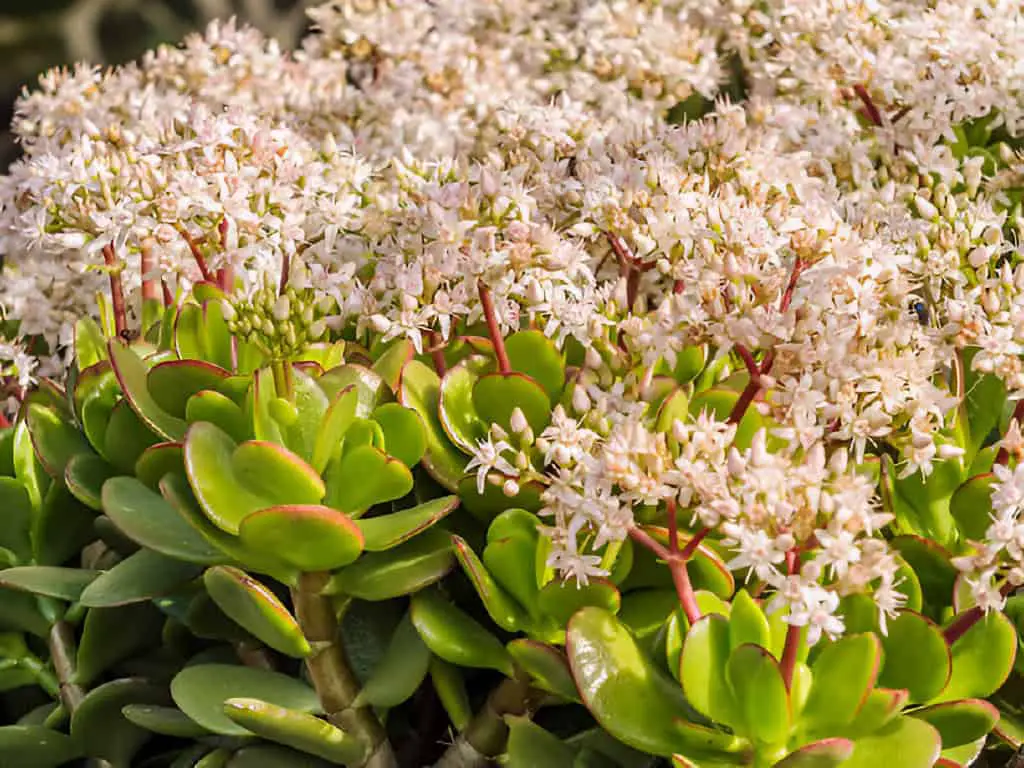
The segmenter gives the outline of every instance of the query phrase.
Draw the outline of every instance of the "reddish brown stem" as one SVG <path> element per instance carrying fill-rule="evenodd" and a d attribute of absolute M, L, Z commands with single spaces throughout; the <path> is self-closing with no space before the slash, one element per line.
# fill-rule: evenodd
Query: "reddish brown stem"
<path fill-rule="evenodd" d="M 233 287 L 234 279 L 234 272 L 232 267 L 222 267 L 217 270 L 216 281 L 219 288 L 226 293 L 230 293 Z"/>
<path fill-rule="evenodd" d="M 801 627 L 789 625 L 785 639 L 782 657 L 780 661 L 780 668 L 787 690 L 791 688 L 801 637 Z M 800 570 L 800 562 L 795 548 L 786 553 L 787 569 L 790 575 L 797 575 Z"/>
<path fill-rule="evenodd" d="M 690 559 L 701 543 L 704 539 L 709 534 L 711 529 L 707 527 L 702 527 L 690 540 L 683 549 L 680 555 L 684 560 Z"/>
<path fill-rule="evenodd" d="M 751 372 L 750 380 L 737 401 L 728 419 L 728 423 L 738 424 L 742 419 L 750 405 L 761 389 L 762 384 L 761 377 L 768 375 L 774 363 L 775 352 L 774 349 L 768 351 L 760 367 L 752 367 L 745 356 L 744 361 Z M 805 266 L 803 261 L 797 257 L 795 261 L 779 304 L 779 312 L 786 312 L 791 304 L 797 281 Z M 742 356 L 746 350 L 737 345 L 737 350 Z M 753 361 L 752 355 L 749 360 Z"/>
<path fill-rule="evenodd" d="M 950 625 L 943 630 L 943 636 L 950 647 L 963 636 L 972 627 L 985 616 L 985 611 L 979 607 L 975 606 L 957 616 Z M 1001 588 L 1000 592 L 1004 597 L 1010 594 L 1015 588 L 1007 581 Z"/>
<path fill-rule="evenodd" d="M 760 377 L 761 371 L 758 364 L 749 350 L 743 345 L 738 344 L 734 347 L 746 366 L 752 380 Z"/>
<path fill-rule="evenodd" d="M 184 227 L 180 227 L 179 232 L 188 245 L 193 257 L 196 262 L 204 281 L 213 281 L 213 276 L 200 249 L 198 244 L 192 237 Z"/>
<path fill-rule="evenodd" d="M 633 541 L 649 550 L 668 564 L 673 581 L 682 610 L 691 626 L 702 617 L 686 566 L 686 562 L 678 550 L 678 540 L 672 534 L 673 525 L 672 521 L 673 517 L 670 507 L 669 523 L 670 527 L 670 548 L 672 540 L 676 540 L 676 551 L 667 548 L 640 528 L 635 526 L 629 530 L 629 536 Z"/>
<path fill-rule="evenodd" d="M 672 290 L 673 294 L 679 294 L 683 292 L 684 288 L 684 281 L 681 279 L 676 279 L 673 284 Z"/>
<path fill-rule="evenodd" d="M 883 123 L 881 114 L 865 87 L 861 84 L 857 84 L 852 87 L 855 93 L 862 103 L 864 107 L 863 113 L 870 122 L 876 126 L 881 126 Z"/>
<path fill-rule="evenodd" d="M 1020 422 L 1024 419 L 1024 399 L 1020 399 L 1017 403 L 1014 410 L 1011 422 L 1015 421 Z M 996 464 L 1005 465 L 1009 459 L 1009 453 L 1005 447 L 1001 447 L 997 454 L 995 461 Z"/>
<path fill-rule="evenodd" d="M 279 287 L 279 294 L 284 295 L 290 276 L 290 258 L 288 254 L 282 254 L 282 266 Z"/>
<path fill-rule="evenodd" d="M 141 248 L 140 259 L 142 294 L 144 301 L 156 300 L 160 300 L 160 288 L 157 280 L 151 276 L 147 276 L 156 269 L 156 260 L 153 255 L 150 247 L 144 244 Z"/>
<path fill-rule="evenodd" d="M 168 285 L 165 280 L 161 280 L 161 284 L 163 297 L 163 300 L 165 307 L 171 307 L 174 303 L 174 297 Z"/>
<path fill-rule="evenodd" d="M 120 272 L 120 267 L 112 243 L 104 246 L 102 250 L 106 266 L 108 267 L 111 292 L 111 298 L 116 334 L 120 337 L 127 329 L 127 319 Z"/>
<path fill-rule="evenodd" d="M 511 373 L 511 368 L 498 322 L 490 289 L 481 281 L 478 284 L 478 289 L 485 320 L 490 338 L 493 344 L 499 370 L 503 374 Z"/>
<path fill-rule="evenodd" d="M 427 336 L 431 358 L 436 372 L 439 377 L 443 377 L 446 373 L 447 367 L 446 361 L 444 355 L 444 345 L 440 340 L 439 334 L 432 330 L 427 332 Z"/>

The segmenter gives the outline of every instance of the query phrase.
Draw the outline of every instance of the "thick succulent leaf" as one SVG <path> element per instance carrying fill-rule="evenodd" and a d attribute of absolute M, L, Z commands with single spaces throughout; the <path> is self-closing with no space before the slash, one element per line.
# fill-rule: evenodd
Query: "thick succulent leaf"
<path fill-rule="evenodd" d="M 930 725 L 914 718 L 900 716 L 894 719 L 875 733 L 858 738 L 852 755 L 842 764 L 843 768 L 877 768 L 881 765 L 890 765 L 902 768 L 931 768 L 938 758 L 941 750 L 941 741 L 938 732 Z"/>
<path fill-rule="evenodd" d="M 452 536 L 452 542 L 455 555 L 476 591 L 489 615 L 498 626 L 507 631 L 518 631 L 530 627 L 530 620 L 526 610 L 498 583 L 465 541 L 457 536 Z"/>
<path fill-rule="evenodd" d="M 971 743 L 986 736 L 999 720 L 999 710 L 987 701 L 976 699 L 966 699 L 955 701 L 949 701 L 911 711 L 910 715 L 934 726 L 941 736 L 943 749 L 947 749 Z"/>
<path fill-rule="evenodd" d="M 574 614 L 583 607 L 592 606 L 602 608 L 612 613 L 618 613 L 621 606 L 621 596 L 618 589 L 608 580 L 593 577 L 586 585 L 578 585 L 575 581 L 556 578 L 542 587 L 537 597 L 537 606 L 539 611 L 560 625 L 565 626 Z"/>
<path fill-rule="evenodd" d="M 323 720 L 301 711 L 296 711 L 253 698 L 229 698 L 224 705 L 224 714 L 236 724 L 267 740 L 291 747 L 302 752 L 319 756 L 334 763 L 349 764 L 359 764 L 365 758 L 366 746 L 357 738 L 346 733 Z"/>
<path fill-rule="evenodd" d="M 906 611 L 888 622 L 887 633 L 882 639 L 885 661 L 877 684 L 888 688 L 908 690 L 912 702 L 919 703 L 928 701 L 939 695 L 949 680 L 952 668 L 952 655 L 940 629 L 927 618 L 912 612 Z"/>
<path fill-rule="evenodd" d="M 74 342 L 75 362 L 79 368 L 83 370 L 107 358 L 107 342 L 99 325 L 90 316 L 82 316 L 76 322 L 74 330 Z"/>
<path fill-rule="evenodd" d="M 427 452 L 423 458 L 423 466 L 438 483 L 455 493 L 470 461 L 446 436 L 437 416 L 437 404 L 440 398 L 440 381 L 431 369 L 418 360 L 411 360 L 401 373 L 401 382 L 398 392 L 398 400 L 404 407 L 413 409 L 419 414 L 427 433 Z"/>
<path fill-rule="evenodd" d="M 447 496 L 423 503 L 413 507 L 389 514 L 379 515 L 369 518 L 361 518 L 356 523 L 364 538 L 364 546 L 367 551 L 381 551 L 389 549 L 410 539 L 429 528 L 452 512 L 459 504 L 458 496 Z"/>
<path fill-rule="evenodd" d="M 77 601 L 84 590 L 98 575 L 95 570 L 49 566 L 20 566 L 0 571 L 0 586 L 6 587 L 71 602 Z"/>
<path fill-rule="evenodd" d="M 704 616 L 694 624 L 686 634 L 679 661 L 678 678 L 688 701 L 700 712 L 713 721 L 734 726 L 742 723 L 741 711 L 727 676 L 727 666 L 731 652 L 729 620 L 713 613 Z"/>
<path fill-rule="evenodd" d="M 57 768 L 80 756 L 82 752 L 78 743 L 69 736 L 41 725 L 8 725 L 0 727 L 0 753 L 4 758 L 5 764 L 11 768 Z"/>
<path fill-rule="evenodd" d="M 244 747 L 233 753 L 225 751 L 224 762 L 212 763 L 208 766 L 198 762 L 194 768 L 332 768 L 336 763 L 326 761 L 318 757 L 283 746 L 265 743 L 261 743 Z"/>
<path fill-rule="evenodd" d="M 438 413 L 439 421 L 449 439 L 464 452 L 468 454 L 475 450 L 479 442 L 486 438 L 488 431 L 488 425 L 476 412 L 472 402 L 472 391 L 479 377 L 493 370 L 493 362 L 487 357 L 470 357 L 449 369 L 440 382 Z"/>
<path fill-rule="evenodd" d="M 70 493 L 85 506 L 95 511 L 102 511 L 102 501 L 101 494 L 103 485 L 108 479 L 116 474 L 116 470 L 100 457 L 90 452 L 77 454 L 70 458 L 65 468 L 64 481 Z M 0 522 L 1 529 L 4 522 Z"/>
<path fill-rule="evenodd" d="M 738 748 L 737 740 L 732 736 L 690 723 L 692 712 L 677 684 L 662 673 L 642 651 L 627 629 L 609 612 L 593 607 L 583 609 L 572 618 L 567 631 L 567 653 L 574 678 L 584 703 L 595 718 L 612 736 L 641 751 L 666 757 L 679 753 L 694 759 L 724 757 Z"/>
<path fill-rule="evenodd" d="M 329 408 L 329 399 L 315 379 L 298 368 L 293 366 L 292 379 L 292 397 L 286 401 L 276 389 L 273 377 L 269 369 L 263 369 L 256 373 L 253 418 L 254 433 L 258 440 L 275 443 L 289 450 L 308 462 L 313 460 L 321 427 Z"/>
<path fill-rule="evenodd" d="M 82 548 L 96 539 L 95 524 L 95 512 L 77 500 L 61 482 L 52 482 L 45 494 L 42 505 L 33 521 L 32 539 L 34 561 L 41 565 L 54 565 L 64 563 L 79 553 Z"/>
<path fill-rule="evenodd" d="M 503 645 L 495 636 L 460 609 L 433 590 L 423 590 L 412 597 L 410 614 L 413 624 L 426 645 L 434 654 L 451 663 L 469 667 L 495 669 L 511 677 L 513 673 L 512 659 Z"/>
<path fill-rule="evenodd" d="M 366 553 L 354 563 L 340 570 L 333 576 L 326 589 L 327 593 L 348 595 L 363 600 L 380 601 L 412 593 L 438 581 L 450 572 L 455 562 L 449 535 L 435 527 L 407 542 L 387 551 Z"/>
<path fill-rule="evenodd" d="M 505 754 L 501 763 L 509 768 L 565 768 L 572 765 L 577 752 L 561 739 L 533 722 L 526 716 L 505 716 L 505 721 L 509 728 L 509 735 Z"/>
<path fill-rule="evenodd" d="M 130 704 L 122 707 L 122 713 L 127 720 L 135 725 L 157 734 L 192 740 L 207 736 L 211 733 L 189 718 L 177 708 L 165 706 L 144 704 Z"/>
<path fill-rule="evenodd" d="M 425 678 L 429 670 L 431 655 L 407 613 L 393 633 L 387 649 L 353 703 L 353 707 L 368 705 L 379 708 L 395 707 L 410 698 Z"/>
<path fill-rule="evenodd" d="M 388 344 L 386 348 L 376 357 L 372 370 L 380 376 L 392 391 L 397 391 L 404 367 L 414 358 L 416 351 L 411 341 L 405 338 L 400 338 Z"/>
<path fill-rule="evenodd" d="M 446 713 L 455 729 L 460 732 L 466 728 L 472 719 L 473 712 L 465 682 L 461 672 L 458 667 L 436 656 L 431 659 L 430 668 L 431 682 Z"/>
<path fill-rule="evenodd" d="M 934 702 L 951 701 L 967 698 L 985 698 L 995 692 L 1006 680 L 1013 668 L 1018 644 L 1016 629 L 1007 617 L 999 612 L 990 612 L 975 623 L 951 646 L 952 670 L 948 684 L 941 694 L 935 698 Z"/>
<path fill-rule="evenodd" d="M 387 453 L 409 467 L 416 465 L 424 454 L 427 446 L 426 431 L 422 419 L 417 412 L 398 403 L 388 403 L 378 407 L 373 413 L 371 418 L 383 429 Z"/>
<path fill-rule="evenodd" d="M 513 334 L 505 339 L 505 348 L 512 370 L 525 374 L 538 383 L 547 394 L 552 404 L 557 402 L 566 382 L 565 363 L 562 354 L 554 343 L 540 331 L 532 330 L 524 330 Z"/>
<path fill-rule="evenodd" d="M 875 688 L 868 696 L 851 724 L 841 729 L 842 735 L 854 739 L 873 733 L 881 728 L 900 713 L 909 700 L 909 692 L 905 689 L 899 689 Z"/>
<path fill-rule="evenodd" d="M 536 381 L 525 374 L 517 373 L 504 374 L 492 373 L 480 377 L 473 388 L 472 399 L 474 408 L 481 419 L 490 424 L 497 424 L 511 433 L 511 415 L 517 407 L 523 412 L 527 422 L 535 435 L 539 435 L 548 424 L 551 414 L 551 401 L 541 385 Z"/>
<path fill-rule="evenodd" d="M 807 730 L 826 735 L 836 728 L 850 723 L 864 704 L 878 677 L 882 658 L 882 648 L 877 636 L 869 633 L 848 635 L 825 647 L 816 657 L 811 667 L 813 682 L 803 709 L 803 720 Z"/>
<path fill-rule="evenodd" d="M 937 543 L 922 537 L 910 535 L 896 536 L 891 542 L 891 546 L 898 551 L 911 567 L 918 579 L 926 602 L 936 606 L 945 606 L 951 597 L 957 572 L 951 561 L 951 554 Z"/>
<path fill-rule="evenodd" d="M 224 714 L 224 703 L 230 698 L 254 698 L 289 709 L 307 713 L 318 713 L 321 708 L 315 691 L 304 683 L 288 675 L 257 668 L 218 664 L 194 664 L 181 670 L 171 682 L 171 694 L 176 705 L 191 719 L 213 733 L 231 736 L 250 736 L 251 731 L 237 724 Z"/>
<path fill-rule="evenodd" d="M 195 578 L 202 569 L 199 565 L 171 558 L 148 549 L 142 549 L 97 576 L 80 594 L 79 601 L 84 606 L 102 608 L 122 605 L 149 600 L 168 593 Z"/>
<path fill-rule="evenodd" d="M 150 369 L 147 376 L 147 386 L 154 402 L 166 412 L 180 419 L 185 419 L 187 402 L 194 395 L 204 390 L 216 390 L 219 384 L 230 375 L 228 371 L 212 363 L 196 359 L 175 359 L 159 363 Z"/>
<path fill-rule="evenodd" d="M 27 562 L 32 556 L 30 535 L 33 511 L 30 497 L 23 484 L 13 477 L 0 477 L 0 507 L 3 511 L 0 515 L 0 546 L 14 553 L 20 561 Z"/>
<path fill-rule="evenodd" d="M 732 606 L 729 619 L 729 638 L 731 650 L 747 642 L 768 648 L 770 642 L 770 628 L 768 620 L 761 608 L 744 588 L 737 592 L 732 601 Z"/>
<path fill-rule="evenodd" d="M 147 448 L 161 442 L 161 438 L 142 421 L 130 406 L 127 400 L 123 399 L 117 402 L 109 412 L 108 417 L 98 428 L 103 429 L 102 455 L 106 459 L 123 474 L 132 474 L 137 463 Z M 89 407 L 94 401 L 88 401 L 85 416 L 89 418 L 90 412 Z M 89 421 L 86 417 L 86 426 L 87 432 Z"/>
<path fill-rule="evenodd" d="M 848 739 L 838 738 L 829 738 L 805 745 L 787 754 L 782 760 L 775 764 L 775 768 L 831 768 L 843 764 L 852 753 L 854 749 L 854 743 Z"/>
<path fill-rule="evenodd" d="M 239 538 L 245 547 L 270 557 L 276 557 L 302 571 L 327 571 L 345 566 L 356 560 L 363 550 L 363 534 L 352 520 L 333 508 L 317 505 L 283 505 L 271 507 L 254 512 L 243 520 L 239 529 Z"/>
<path fill-rule="evenodd" d="M 751 644 L 744 644 L 733 650 L 729 657 L 726 668 L 727 678 L 734 694 L 742 725 L 741 729 L 757 742 L 773 745 L 784 744 L 789 734 L 792 718 L 792 714 L 788 691 L 777 660 L 763 647 Z"/>
<path fill-rule="evenodd" d="M 63 414 L 55 408 L 49 408 L 37 403 L 29 403 L 25 411 L 30 435 L 37 457 L 48 474 L 54 479 L 62 479 L 68 462 L 76 454 L 93 454 L 92 447 L 83 433 L 79 431 L 68 415 Z"/>
<path fill-rule="evenodd" d="M 115 477 L 104 483 L 102 495 L 104 510 L 122 532 L 134 541 L 146 547 L 169 557 L 202 564 L 222 563 L 227 559 L 221 551 L 210 544 L 160 495 L 132 477 Z"/>
<path fill-rule="evenodd" d="M 205 421 L 215 424 L 240 443 L 254 437 L 250 418 L 236 402 L 226 395 L 214 390 L 203 390 L 192 395 L 186 403 L 185 412 L 186 420 L 190 423 Z"/>
<path fill-rule="evenodd" d="M 129 765 L 132 758 L 151 736 L 150 732 L 133 724 L 123 716 L 122 709 L 129 704 L 168 704 L 167 690 L 141 679 L 124 678 L 109 682 L 91 690 L 79 704 L 71 716 L 70 734 L 81 746 L 85 754 L 91 757 L 103 759 L 118 765 Z"/>
<path fill-rule="evenodd" d="M 87 612 L 79 641 L 73 682 L 89 687 L 113 665 L 147 648 L 159 645 L 164 621 L 163 615 L 151 603 L 137 603 L 121 607 L 95 608 Z"/>
<path fill-rule="evenodd" d="M 38 600 L 33 594 L 0 587 L 0 629 L 8 631 L 20 631 L 27 632 L 42 638 L 47 638 L 50 627 L 50 623 L 41 612 L 41 608 Z"/>
<path fill-rule="evenodd" d="M 345 450 L 331 482 L 331 504 L 342 511 L 351 514 L 359 514 L 373 505 L 401 498 L 413 489 L 413 478 L 408 466 L 371 445 L 363 445 L 350 450 Z"/>
<path fill-rule="evenodd" d="M 209 595 L 225 614 L 269 647 L 290 656 L 302 658 L 311 654 L 311 648 L 296 620 L 271 590 L 239 569 L 227 566 L 214 566 L 205 572 L 203 581 Z"/>
<path fill-rule="evenodd" d="M 134 476 L 142 483 L 150 489 L 157 490 L 161 479 L 169 473 L 176 473 L 185 474 L 183 445 L 179 443 L 164 442 L 149 446 L 138 458 L 135 464 Z"/>
<path fill-rule="evenodd" d="M 359 403 L 359 391 L 355 385 L 350 384 L 339 391 L 331 400 L 318 429 L 315 440 L 311 463 L 318 472 L 322 473 L 340 446 L 348 429 L 356 417 Z"/>
<path fill-rule="evenodd" d="M 184 436 L 187 424 L 184 420 L 168 412 L 156 402 L 149 390 L 147 381 L 148 371 L 146 364 L 133 350 L 117 340 L 110 340 L 108 347 L 109 358 L 116 376 L 127 401 L 138 416 L 147 426 L 164 439 L 170 441 L 180 441 Z"/>
<path fill-rule="evenodd" d="M 555 694 L 569 701 L 579 702 L 580 700 L 565 654 L 558 648 L 535 640 L 522 638 L 511 641 L 506 647 L 516 664 L 530 675 L 534 686 Z"/>
<path fill-rule="evenodd" d="M 380 375 L 365 367 L 353 364 L 347 364 L 329 370 L 321 376 L 318 382 L 326 395 L 334 401 L 347 386 L 354 386 L 357 396 L 355 416 L 359 418 L 368 418 L 377 406 L 392 399 L 390 390 Z"/>
<path fill-rule="evenodd" d="M 252 440 L 238 446 L 226 433 L 210 423 L 199 423 L 191 426 L 185 439 L 185 462 L 189 480 L 198 501 L 212 522 L 229 533 L 237 534 L 241 521 L 252 512 L 279 504 L 316 504 L 322 499 L 326 490 L 319 475 L 299 457 L 276 444 Z"/>
<path fill-rule="evenodd" d="M 978 541 L 983 540 L 990 524 L 992 507 L 991 498 L 992 487 L 995 477 L 991 472 L 970 478 L 955 491 L 950 500 L 950 511 L 963 537 L 967 539 Z"/>
<path fill-rule="evenodd" d="M 251 570 L 271 575 L 285 583 L 291 583 L 295 577 L 295 569 L 275 555 L 271 556 L 243 545 L 239 537 L 227 533 L 212 523 L 199 505 L 185 476 L 177 473 L 171 473 L 162 478 L 159 484 L 161 494 L 196 531 L 213 546 Z"/>

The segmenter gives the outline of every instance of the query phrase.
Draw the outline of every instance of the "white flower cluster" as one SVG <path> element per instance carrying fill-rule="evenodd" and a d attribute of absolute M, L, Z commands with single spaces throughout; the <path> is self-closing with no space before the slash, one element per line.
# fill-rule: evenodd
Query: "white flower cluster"
<path fill-rule="evenodd" d="M 573 372 L 573 396 L 542 432 L 491 430 L 470 465 L 482 485 L 495 475 L 511 496 L 525 483 L 542 483 L 557 567 L 582 579 L 606 569 L 601 547 L 629 536 L 637 507 L 670 503 L 734 552 L 732 563 L 778 591 L 791 623 L 829 634 L 841 633 L 840 597 L 871 593 L 884 617 L 900 606 L 895 560 L 878 533 L 888 520 L 862 470 L 869 454 L 893 450 L 904 478 L 962 458 L 950 434 L 961 398 L 956 371 L 969 347 L 974 370 L 1001 378 L 1013 398 L 1024 397 L 1024 268 L 1018 245 L 1024 162 L 1014 149 L 1024 125 L 1024 12 L 1010 0 L 764 0 L 432 0 L 335 0 L 311 12 L 317 29 L 296 52 L 285 52 L 255 31 L 226 22 L 118 70 L 53 71 L 20 100 L 15 126 L 26 153 L 0 181 L 0 302 L 24 332 L 61 351 L 76 316 L 92 312 L 109 270 L 118 270 L 131 301 L 164 283 L 171 295 L 198 280 L 219 278 L 253 290 L 291 270 L 334 313 L 326 324 L 382 339 L 407 338 L 424 354 L 491 321 L 501 333 L 534 326 L 585 364 Z M 743 394 L 732 419 L 704 416 L 657 428 L 651 394 L 682 353 L 707 350 L 709 384 Z M 765 426 L 747 451 L 734 449 L 735 424 L 749 409 Z M 711 114 L 676 126 L 668 117 L 701 109 Z"/>

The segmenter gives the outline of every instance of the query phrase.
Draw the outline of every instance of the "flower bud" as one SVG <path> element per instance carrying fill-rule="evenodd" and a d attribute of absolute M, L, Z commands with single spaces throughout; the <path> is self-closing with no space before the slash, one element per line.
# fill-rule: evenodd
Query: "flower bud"
<path fill-rule="evenodd" d="M 278 298 L 274 304 L 272 313 L 274 318 L 280 322 L 287 320 L 290 315 L 291 308 L 289 298 L 285 295 L 278 297 Z"/>
<path fill-rule="evenodd" d="M 510 497 L 516 496 L 520 492 L 520 487 L 516 480 L 509 478 L 502 484 L 502 490 L 505 496 Z"/>
<path fill-rule="evenodd" d="M 914 205 L 918 213 L 925 219 L 931 220 L 937 217 L 939 213 L 937 208 L 930 202 L 919 195 L 914 196 Z"/>
<path fill-rule="evenodd" d="M 575 385 L 572 396 L 572 403 L 574 410 L 578 413 L 583 413 L 589 410 L 592 404 L 591 400 L 584 387 L 580 385 Z"/>
<path fill-rule="evenodd" d="M 520 407 L 516 406 L 513 411 L 510 418 L 510 426 L 514 434 L 521 434 L 530 428 L 525 416 L 525 415 Z"/>

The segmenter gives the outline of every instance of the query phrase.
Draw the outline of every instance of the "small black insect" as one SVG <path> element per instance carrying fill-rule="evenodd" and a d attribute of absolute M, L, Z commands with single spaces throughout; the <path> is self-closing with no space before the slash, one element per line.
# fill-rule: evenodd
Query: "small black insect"
<path fill-rule="evenodd" d="M 930 321 L 930 311 L 927 305 L 923 301 L 917 300 L 911 304 L 910 310 L 916 315 L 921 325 L 928 325 Z"/>
<path fill-rule="evenodd" d="M 119 334 L 120 338 L 127 343 L 132 342 L 141 337 L 141 332 L 136 329 L 124 329 Z"/>

